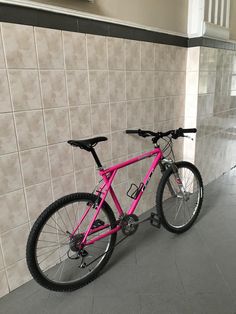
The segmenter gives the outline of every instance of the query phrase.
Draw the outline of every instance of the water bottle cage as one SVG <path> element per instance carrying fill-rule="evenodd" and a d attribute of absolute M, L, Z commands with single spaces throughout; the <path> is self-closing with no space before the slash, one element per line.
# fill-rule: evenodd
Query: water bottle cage
<path fill-rule="evenodd" d="M 138 196 L 144 185 L 142 181 L 139 186 L 139 188 L 136 184 L 132 183 L 126 194 L 127 194 L 127 196 L 133 199 L 136 199 Z"/>

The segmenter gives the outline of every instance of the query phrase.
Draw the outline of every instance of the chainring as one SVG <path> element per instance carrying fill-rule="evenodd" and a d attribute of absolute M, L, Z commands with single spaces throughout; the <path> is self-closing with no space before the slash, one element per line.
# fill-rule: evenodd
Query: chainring
<path fill-rule="evenodd" d="M 137 231 L 138 227 L 138 221 L 139 221 L 138 217 L 134 214 L 129 214 L 131 215 L 123 215 L 125 216 L 121 217 L 120 222 L 121 229 L 123 234 L 127 236 L 134 234 Z"/>

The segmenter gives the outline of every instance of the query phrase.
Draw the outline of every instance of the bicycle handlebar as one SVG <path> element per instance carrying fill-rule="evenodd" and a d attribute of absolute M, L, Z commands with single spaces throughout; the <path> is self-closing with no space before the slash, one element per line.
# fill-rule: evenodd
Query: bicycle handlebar
<path fill-rule="evenodd" d="M 184 133 L 196 133 L 198 129 L 194 128 L 190 128 L 186 129 L 180 128 L 175 130 L 170 130 L 166 132 L 155 132 L 148 130 L 140 130 L 142 129 L 134 130 L 125 130 L 126 134 L 137 134 L 140 136 L 144 137 L 153 136 L 153 140 L 152 138 L 153 143 L 155 143 L 161 138 L 171 135 L 171 136 L 173 139 L 177 139 L 179 137 L 184 137 Z"/>

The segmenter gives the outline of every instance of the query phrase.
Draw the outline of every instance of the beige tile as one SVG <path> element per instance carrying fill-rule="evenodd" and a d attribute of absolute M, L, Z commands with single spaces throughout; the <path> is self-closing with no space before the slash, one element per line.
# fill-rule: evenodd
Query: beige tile
<path fill-rule="evenodd" d="M 126 167 L 119 169 L 113 182 L 113 185 L 116 185 L 122 182 L 127 182 L 128 178 L 128 168 Z M 112 160 L 111 164 L 114 165 L 124 162 L 126 160 L 128 160 L 128 155 L 127 157 L 123 157 L 116 159 Z"/>
<path fill-rule="evenodd" d="M 150 71 L 142 71 L 141 74 L 141 96 L 143 99 L 148 98 L 153 98 L 154 96 L 154 72 Z"/>
<path fill-rule="evenodd" d="M 132 40 L 125 40 L 125 50 L 126 66 L 126 70 L 130 71 L 133 70 L 141 70 L 141 46 L 140 42 Z"/>
<path fill-rule="evenodd" d="M 71 173 L 64 176 L 61 176 L 57 178 L 53 179 L 52 183 L 53 187 L 54 198 L 57 199 L 61 197 L 75 192 L 75 184 L 74 175 L 75 174 Z"/>
<path fill-rule="evenodd" d="M 147 125 L 152 125 L 154 121 L 154 100 L 144 100 L 142 101 L 141 110 L 141 127 L 143 128 Z"/>
<path fill-rule="evenodd" d="M 0 30 L 0 68 L 5 68 L 5 65 L 4 54 L 2 42 L 1 29 Z"/>
<path fill-rule="evenodd" d="M 0 269 L 1 271 L 4 267 L 4 263 L 3 259 L 2 250 L 0 246 Z"/>
<path fill-rule="evenodd" d="M 42 98 L 44 107 L 47 108 L 60 107 L 67 106 L 66 95 L 65 76 L 64 71 L 53 70 L 51 71 L 40 71 L 40 76 L 42 91 Z"/>
<path fill-rule="evenodd" d="M 153 43 L 143 42 L 141 42 L 141 70 L 146 71 L 154 71 L 155 69 L 155 60 L 154 55 L 155 47 Z"/>
<path fill-rule="evenodd" d="M 93 135 L 100 135 L 103 133 L 108 133 L 110 130 L 110 115 L 109 104 L 98 104 L 100 105 L 95 105 L 91 106 L 91 116 L 93 132 Z"/>
<path fill-rule="evenodd" d="M 67 71 L 67 80 L 68 92 L 69 104 L 72 106 L 76 106 L 80 105 L 89 104 L 89 93 L 88 76 L 88 72 L 86 71 Z"/>
<path fill-rule="evenodd" d="M 35 44 L 34 40 L 33 27 L 24 25 L 6 23 L 2 23 L 3 38 L 5 49 L 7 64 L 8 68 L 37 68 L 36 55 Z"/>
<path fill-rule="evenodd" d="M 155 70 L 164 70 L 164 71 L 169 69 L 168 61 L 169 61 L 167 57 L 169 55 L 168 52 L 169 46 L 161 44 L 155 44 Z"/>
<path fill-rule="evenodd" d="M 9 291 L 7 279 L 5 271 L 1 271 L 0 274 L 0 298 L 9 293 Z"/>
<path fill-rule="evenodd" d="M 25 249 L 27 240 L 29 233 L 29 225 L 28 223 L 13 229 L 5 233 L 1 236 L 2 240 L 2 246 L 4 257 L 5 263 L 7 267 L 11 265 L 24 258 L 25 256 Z"/>
<path fill-rule="evenodd" d="M 0 123 L 1 127 L 0 138 L 0 155 L 17 151 L 16 141 L 14 127 L 13 118 L 12 114 L 8 113 L 10 114 L 0 114 Z"/>
<path fill-rule="evenodd" d="M 87 39 L 88 57 L 88 63 L 89 69 L 94 70 L 103 70 L 107 69 L 107 50 L 106 37 L 94 35 L 87 35 Z"/>
<path fill-rule="evenodd" d="M 137 135 L 127 134 L 126 137 L 127 135 L 128 145 L 128 152 L 129 154 L 133 154 L 141 152 L 142 148 L 142 143 L 144 140 Z"/>
<path fill-rule="evenodd" d="M 23 260 L 19 261 L 13 265 L 10 266 L 7 270 L 7 274 L 10 287 L 10 289 L 11 291 L 22 285 L 28 281 L 32 278 L 27 267 L 26 261 L 25 259 L 21 259 Z"/>
<path fill-rule="evenodd" d="M 120 102 L 118 103 L 112 103 L 110 104 L 111 116 L 111 131 L 125 130 L 127 127 L 127 103 L 125 102 Z"/>
<path fill-rule="evenodd" d="M 45 133 L 43 119 L 43 115 L 41 109 L 40 111 L 36 110 L 37 111 L 32 111 L 15 113 L 16 127 L 19 144 L 20 150 L 23 150 L 42 146 L 46 144 Z"/>
<path fill-rule="evenodd" d="M 0 185 L 0 194 L 4 194 L 21 188 L 22 187 L 22 183 L 20 169 L 18 154 L 9 154 L 11 155 L 0 156 L 0 178 L 1 176 Z"/>
<path fill-rule="evenodd" d="M 49 169 L 48 158 L 46 148 L 37 148 L 30 150 L 22 152 L 21 153 L 21 159 L 23 172 L 24 182 L 25 186 L 28 186 L 43 182 L 49 179 Z"/>
<path fill-rule="evenodd" d="M 136 101 L 137 100 L 133 101 L 128 101 L 127 104 L 127 128 L 140 128 L 141 120 L 141 116 L 142 104 L 140 101 Z"/>
<path fill-rule="evenodd" d="M 98 144 L 95 149 L 99 158 L 102 163 L 112 159 L 111 146 L 111 138 L 110 134 L 105 134 L 104 136 L 108 138 L 108 140 L 103 142 L 98 143 Z M 95 164 L 94 158 L 93 160 L 93 164 Z"/>
<path fill-rule="evenodd" d="M 94 104 L 98 103 L 107 102 L 109 101 L 108 86 L 108 71 L 90 71 L 89 74 L 90 91 L 91 103 Z"/>
<path fill-rule="evenodd" d="M 16 228 L 18 226 L 24 224 L 28 221 L 27 211 L 26 210 L 26 205 L 23 190 L 17 190 L 19 191 L 12 192 L 7 194 L 0 197 L 0 204 L 1 208 L 0 215 L 0 233 L 6 232 L 10 229 Z"/>
<path fill-rule="evenodd" d="M 91 153 L 88 152 L 79 148 L 73 148 L 74 160 L 74 166 L 75 170 L 79 170 L 85 168 L 90 167 L 94 165 L 94 160 Z M 97 148 L 96 146 L 96 150 L 97 152 Z"/>
<path fill-rule="evenodd" d="M 70 108 L 70 112 L 72 131 L 72 137 L 73 139 L 77 139 L 91 136 L 92 132 L 91 121 L 90 107 L 88 106 L 83 106 L 81 107 L 76 107 Z"/>
<path fill-rule="evenodd" d="M 138 163 L 134 163 L 130 165 L 129 164 L 128 171 L 128 177 L 130 181 L 130 182 L 134 182 L 138 187 L 141 180 L 141 172 L 142 166 L 141 162 L 136 162 Z M 137 155 L 141 153 L 142 152 L 138 152 L 132 155 L 129 155 L 128 158 L 130 159 L 137 156 Z"/>
<path fill-rule="evenodd" d="M 68 110 L 69 109 L 52 109 L 50 110 L 45 110 L 45 115 L 46 131 L 48 143 L 51 144 L 67 141 L 70 137 L 69 127 Z"/>
<path fill-rule="evenodd" d="M 62 32 L 63 36 L 64 46 L 65 59 L 65 63 L 66 69 L 87 69 L 87 65 L 86 46 L 86 36 L 87 35 L 78 33 L 64 31 Z"/>
<path fill-rule="evenodd" d="M 38 56 L 39 66 L 42 70 L 43 68 L 50 69 L 60 69 L 64 67 L 63 54 L 62 40 L 62 36 L 61 31 L 52 29 L 42 28 L 35 28 L 36 41 Z"/>
<path fill-rule="evenodd" d="M 29 186 L 31 187 L 26 188 L 26 193 L 27 203 L 30 220 L 33 221 L 40 215 L 42 211 L 52 203 L 52 194 L 51 183 L 50 181 L 46 181 L 37 185 Z"/>
<path fill-rule="evenodd" d="M 141 73 L 138 71 L 129 71 L 131 72 L 126 72 L 126 99 L 129 100 L 140 99 L 141 97 Z"/>
<path fill-rule="evenodd" d="M 158 124 L 159 122 L 167 120 L 166 113 L 166 105 L 165 107 L 166 102 L 166 98 L 164 97 L 159 97 L 155 100 L 154 107 L 154 125 Z"/>
<path fill-rule="evenodd" d="M 75 173 L 76 177 L 76 181 L 77 189 L 78 192 L 92 192 L 95 186 L 95 181 L 94 168 L 92 167 L 90 168 L 86 168 Z"/>
<path fill-rule="evenodd" d="M 0 112 L 8 112 L 12 111 L 10 96 L 10 93 L 8 83 L 7 75 L 6 70 L 0 70 Z"/>
<path fill-rule="evenodd" d="M 116 70 L 124 70 L 125 68 L 125 52 L 124 39 L 116 38 L 108 38 L 108 63 L 109 69 Z"/>
<path fill-rule="evenodd" d="M 52 177 L 56 177 L 69 173 L 73 170 L 72 157 L 72 152 L 71 147 L 69 144 L 65 143 L 61 143 L 61 144 L 54 145 L 50 145 L 48 148 L 49 152 L 49 156 L 51 168 L 51 175 Z"/>
<path fill-rule="evenodd" d="M 11 92 L 13 105 L 15 111 L 35 109 L 38 109 L 42 107 L 40 96 L 40 90 L 38 72 L 37 70 L 9 70 L 9 76 Z"/>
<path fill-rule="evenodd" d="M 124 132 L 118 131 L 120 132 L 116 132 L 112 133 L 112 159 L 116 159 L 123 156 L 127 156 L 128 150 L 128 145 L 126 133 L 125 135 Z"/>
<path fill-rule="evenodd" d="M 110 101 L 113 102 L 125 100 L 126 95 L 125 94 L 125 72 L 123 71 L 110 71 L 109 74 L 109 85 Z"/>

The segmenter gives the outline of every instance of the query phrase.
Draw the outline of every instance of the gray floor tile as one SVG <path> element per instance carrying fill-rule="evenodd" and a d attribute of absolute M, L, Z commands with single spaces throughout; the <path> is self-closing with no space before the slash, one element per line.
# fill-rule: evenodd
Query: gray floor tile
<path fill-rule="evenodd" d="M 141 314 L 140 310 L 141 306 L 140 303 L 140 299 L 138 296 L 130 295 L 124 296 L 116 295 L 118 296 L 113 296 L 108 298 L 106 297 L 95 297 L 94 299 L 93 314 Z"/>

